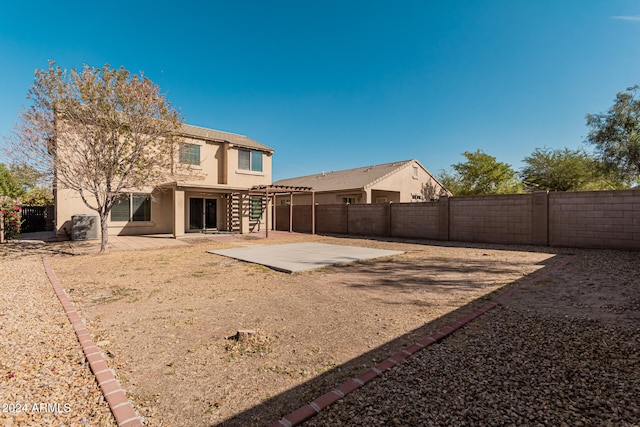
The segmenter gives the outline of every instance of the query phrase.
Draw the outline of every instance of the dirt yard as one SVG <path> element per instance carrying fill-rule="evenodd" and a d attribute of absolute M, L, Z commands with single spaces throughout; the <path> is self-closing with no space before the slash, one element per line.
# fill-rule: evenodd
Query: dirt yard
<path fill-rule="evenodd" d="M 513 295 L 498 306 L 438 343 L 419 352 L 379 378 L 345 397 L 310 420 L 304 426 L 364 426 L 381 425 L 393 427 L 410 425 L 439 426 L 603 426 L 636 427 L 640 426 L 640 351 L 640 253 L 602 250 L 574 250 L 575 254 L 559 269 L 546 269 L 534 279 L 521 282 Z"/>
<path fill-rule="evenodd" d="M 278 419 L 409 344 L 483 304 L 495 292 L 567 257 L 561 254 L 524 248 L 446 246 L 309 236 L 285 241 L 270 238 L 268 244 L 314 241 L 406 251 L 403 255 L 291 275 L 204 252 L 208 250 L 266 243 L 262 240 L 196 241 L 188 247 L 82 256 L 54 255 L 51 263 L 71 299 L 79 306 L 93 336 L 149 426 L 264 425 Z M 243 342 L 232 339 L 238 330 L 252 330 L 256 332 Z"/>

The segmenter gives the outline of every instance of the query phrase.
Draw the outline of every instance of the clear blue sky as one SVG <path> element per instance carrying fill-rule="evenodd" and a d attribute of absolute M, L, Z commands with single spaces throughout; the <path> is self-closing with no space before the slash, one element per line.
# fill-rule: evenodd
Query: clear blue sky
<path fill-rule="evenodd" d="M 45 68 L 50 58 L 65 68 L 109 65 L 143 73 L 157 84 L 191 124 L 244 134 L 274 148 L 274 179 L 415 158 L 435 173 L 465 159 L 459 154 L 479 148 L 518 169 L 523 158 L 539 146 L 580 148 L 586 135 L 585 114 L 604 112 L 612 105 L 616 93 L 640 82 L 640 0 L 622 0 L 348 1 L 170 1 L 138 2 L 124 1 L 68 3 L 35 1 L 1 1 L 0 6 L 0 137 L 8 135 L 23 105 L 36 68 Z"/>

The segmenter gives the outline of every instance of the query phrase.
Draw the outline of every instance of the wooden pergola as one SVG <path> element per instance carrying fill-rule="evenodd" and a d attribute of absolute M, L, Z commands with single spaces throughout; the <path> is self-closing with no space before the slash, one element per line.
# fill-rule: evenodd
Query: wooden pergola
<path fill-rule="evenodd" d="M 269 229 L 269 208 L 269 198 L 273 197 L 273 204 L 274 208 L 273 213 L 273 225 L 275 231 L 276 225 L 276 196 L 281 195 L 288 195 L 290 199 L 289 210 L 289 232 L 293 232 L 293 194 L 310 193 L 312 201 L 311 218 L 312 230 L 312 234 L 315 234 L 315 193 L 312 187 L 287 186 L 281 185 L 259 185 L 251 188 L 248 194 L 258 194 L 264 197 L 266 202 L 266 207 L 265 211 L 266 215 L 265 221 L 267 225 L 266 230 L 266 237 L 268 237 Z"/>

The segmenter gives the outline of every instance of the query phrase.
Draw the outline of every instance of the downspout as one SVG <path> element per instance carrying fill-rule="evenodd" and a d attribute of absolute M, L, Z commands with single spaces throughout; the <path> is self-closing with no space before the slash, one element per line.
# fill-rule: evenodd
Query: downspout
<path fill-rule="evenodd" d="M 229 142 L 224 141 L 222 145 L 220 178 L 220 184 L 228 184 L 228 158 Z"/>

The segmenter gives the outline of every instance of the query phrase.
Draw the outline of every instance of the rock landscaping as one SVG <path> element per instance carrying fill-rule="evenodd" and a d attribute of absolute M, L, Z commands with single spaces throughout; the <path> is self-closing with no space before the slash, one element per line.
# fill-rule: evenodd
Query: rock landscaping
<path fill-rule="evenodd" d="M 81 314 L 146 426 L 269 425 L 401 350 L 471 312 L 509 290 L 514 293 L 496 307 L 439 342 L 420 351 L 307 421 L 306 425 L 588 425 L 636 426 L 640 421 L 640 350 L 640 261 L 636 252 L 569 250 L 368 240 L 303 236 L 297 240 L 356 245 L 404 251 L 404 255 L 291 275 L 205 253 L 210 249 L 244 246 L 257 243 L 248 239 L 202 240 L 177 248 L 112 253 L 105 255 L 81 254 L 68 244 L 0 244 L 0 335 L 0 419 L 4 425 L 71 425 L 112 426 L 116 424 L 44 271 L 41 256 L 47 256 L 63 287 Z M 572 258 L 559 270 L 551 267 Z"/>

